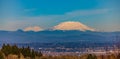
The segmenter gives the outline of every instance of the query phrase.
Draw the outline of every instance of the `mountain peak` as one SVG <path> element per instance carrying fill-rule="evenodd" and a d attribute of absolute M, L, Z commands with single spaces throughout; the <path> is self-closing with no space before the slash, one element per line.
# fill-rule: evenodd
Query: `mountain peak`
<path fill-rule="evenodd" d="M 28 26 L 30 27 L 27 27 L 23 30 L 26 31 L 35 31 L 36 32 L 44 30 L 40 27 L 38 26 L 32 26 L 34 27 Z"/>
<path fill-rule="evenodd" d="M 69 22 L 63 22 L 53 27 L 54 30 L 75 30 L 86 31 L 87 30 L 94 31 L 94 29 L 83 24 L 79 22 L 67 21 Z"/>

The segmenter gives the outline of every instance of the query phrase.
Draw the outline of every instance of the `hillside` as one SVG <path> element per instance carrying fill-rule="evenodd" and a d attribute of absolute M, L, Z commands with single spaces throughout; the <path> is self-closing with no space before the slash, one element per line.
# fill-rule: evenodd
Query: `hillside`
<path fill-rule="evenodd" d="M 119 41 L 119 39 L 118 39 L 120 36 L 120 32 L 100 32 L 86 31 L 82 32 L 84 31 L 73 31 L 75 30 L 67 31 L 58 30 L 52 31 L 48 31 L 50 30 L 36 32 L 30 31 L 25 32 L 21 30 L 17 30 L 19 31 L 0 31 L 0 42 L 3 43 L 37 43 L 35 42 L 40 43 L 49 43 L 64 42 L 94 42 L 98 43 L 96 42 L 103 43 L 107 42 L 106 43 L 108 42 L 111 43 Z"/>

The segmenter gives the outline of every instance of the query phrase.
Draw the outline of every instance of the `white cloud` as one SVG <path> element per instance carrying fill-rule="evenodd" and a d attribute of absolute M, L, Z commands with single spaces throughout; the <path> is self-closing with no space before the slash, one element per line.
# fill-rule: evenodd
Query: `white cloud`
<path fill-rule="evenodd" d="M 75 30 L 86 31 L 87 30 L 94 31 L 94 29 L 87 26 L 79 22 L 69 21 L 65 22 L 63 22 L 53 27 L 53 30 Z"/>

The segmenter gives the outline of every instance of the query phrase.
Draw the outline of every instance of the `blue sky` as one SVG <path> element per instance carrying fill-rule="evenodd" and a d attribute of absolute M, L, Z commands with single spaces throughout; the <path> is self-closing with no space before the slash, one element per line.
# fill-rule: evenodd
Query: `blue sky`
<path fill-rule="evenodd" d="M 103 31 L 120 31 L 120 16 L 119 18 L 120 12 L 120 8 L 119 6 L 120 0 L 0 0 L 0 30 L 13 30 L 22 29 L 29 26 L 39 26 L 46 29 L 50 28 L 62 22 L 73 21 L 77 21 L 82 23 L 88 26 L 95 28 L 96 30 Z"/>

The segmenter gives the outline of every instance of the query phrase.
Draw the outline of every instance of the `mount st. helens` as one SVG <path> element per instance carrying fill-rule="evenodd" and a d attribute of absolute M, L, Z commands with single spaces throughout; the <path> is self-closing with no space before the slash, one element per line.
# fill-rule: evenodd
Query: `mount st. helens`
<path fill-rule="evenodd" d="M 63 22 L 53 27 L 54 30 L 74 30 L 87 31 L 85 30 L 95 31 L 93 28 L 89 27 L 88 26 L 83 24 L 79 22 L 67 21 L 68 22 Z"/>

